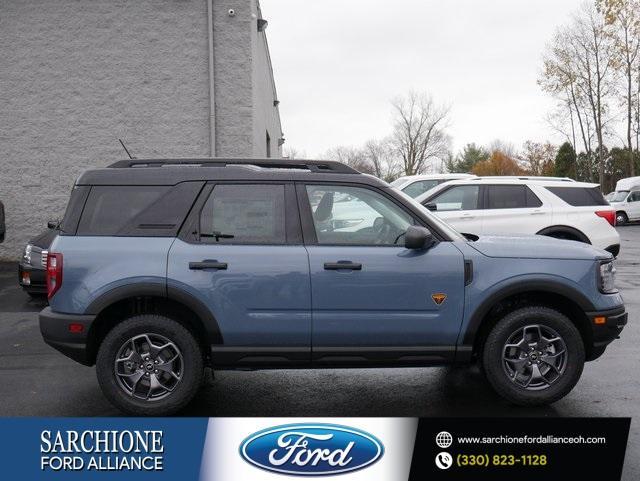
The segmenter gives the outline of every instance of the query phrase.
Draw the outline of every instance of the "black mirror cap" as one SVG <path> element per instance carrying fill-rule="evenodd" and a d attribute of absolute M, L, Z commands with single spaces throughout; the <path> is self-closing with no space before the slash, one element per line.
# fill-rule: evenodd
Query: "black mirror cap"
<path fill-rule="evenodd" d="M 429 249 L 435 242 L 433 235 L 428 229 L 418 226 L 410 226 L 405 233 L 405 248 L 410 249 Z"/>
<path fill-rule="evenodd" d="M 50 229 L 57 229 L 59 224 L 59 221 L 55 220 L 50 220 L 49 222 L 48 220 L 47 227 Z"/>
<path fill-rule="evenodd" d="M 437 204 L 433 203 L 428 203 L 424 205 L 429 211 L 437 211 Z"/>

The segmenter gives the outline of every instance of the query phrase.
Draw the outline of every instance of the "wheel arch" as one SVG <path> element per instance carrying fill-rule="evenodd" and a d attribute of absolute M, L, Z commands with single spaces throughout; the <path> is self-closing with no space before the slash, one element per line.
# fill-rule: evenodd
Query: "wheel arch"
<path fill-rule="evenodd" d="M 90 364 L 95 363 L 97 352 L 103 339 L 112 328 L 124 320 L 134 315 L 149 314 L 163 315 L 178 322 L 191 331 L 201 345 L 205 357 L 210 357 L 210 345 L 223 343 L 222 337 L 217 321 L 209 309 L 199 300 L 192 295 L 178 288 L 167 288 L 163 285 L 150 283 L 118 287 L 104 294 L 92 302 L 86 310 L 86 314 L 92 314 L 96 316 L 87 336 L 87 358 Z"/>
<path fill-rule="evenodd" d="M 552 233 L 560 233 L 574 237 L 577 240 L 584 243 L 591 244 L 590 239 L 581 231 L 574 227 L 569 226 L 565 225 L 553 225 L 545 228 L 536 233 L 538 235 L 551 236 Z"/>
<path fill-rule="evenodd" d="M 577 290 L 559 282 L 549 281 L 534 282 L 526 281 L 503 288 L 488 297 L 476 309 L 471 316 L 463 337 L 461 351 L 473 358 L 478 355 L 488 334 L 494 325 L 507 314 L 522 307 L 528 307 L 538 305 L 555 309 L 569 318 L 579 331 L 584 343 L 585 351 L 589 358 L 593 345 L 593 334 L 589 319 L 586 313 L 596 310 L 589 298 Z"/>

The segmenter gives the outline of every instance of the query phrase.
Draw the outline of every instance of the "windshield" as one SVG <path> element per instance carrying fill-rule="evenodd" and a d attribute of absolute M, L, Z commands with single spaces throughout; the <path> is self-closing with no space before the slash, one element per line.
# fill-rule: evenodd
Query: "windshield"
<path fill-rule="evenodd" d="M 398 193 L 401 195 L 406 202 L 417 208 L 422 212 L 435 224 L 450 237 L 453 241 L 466 241 L 466 238 L 447 223 L 432 213 L 418 202 L 414 199 L 403 192 L 399 191 Z"/>
<path fill-rule="evenodd" d="M 610 198 L 609 201 L 612 202 L 621 202 L 625 201 L 629 193 L 629 191 L 617 191 L 613 193 L 612 193 Z"/>

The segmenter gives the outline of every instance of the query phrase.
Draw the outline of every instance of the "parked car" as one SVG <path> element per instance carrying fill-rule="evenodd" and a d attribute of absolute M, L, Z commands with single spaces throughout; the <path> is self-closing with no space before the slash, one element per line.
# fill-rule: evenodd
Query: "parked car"
<path fill-rule="evenodd" d="M 4 205 L 0 200 L 0 243 L 4 242 L 5 237 L 6 233 L 5 216 Z"/>
<path fill-rule="evenodd" d="M 416 199 L 420 203 L 461 232 L 474 235 L 541 235 L 587 243 L 608 251 L 617 257 L 620 249 L 620 237 L 615 228 L 615 212 L 603 196 L 597 184 L 536 179 L 510 178 L 479 178 L 453 181 L 440 185 Z"/>
<path fill-rule="evenodd" d="M 476 242 L 465 238 L 408 196 L 377 179 L 335 162 L 264 160 L 195 160 L 131 160 L 82 174 L 74 187 L 60 232 L 51 245 L 47 268 L 49 306 L 40 313 L 40 329 L 46 342 L 74 360 L 95 367 L 103 394 L 120 409 L 138 415 L 159 415 L 178 411 L 196 395 L 206 366 L 223 369 L 374 367 L 423 366 L 481 361 L 489 383 L 503 397 L 522 406 L 551 403 L 565 396 L 577 383 L 585 361 L 598 358 L 623 329 L 628 315 L 614 283 L 615 271 L 612 254 L 586 244 L 543 237 L 480 237 Z"/>
<path fill-rule="evenodd" d="M 392 186 L 402 191 L 411 197 L 415 198 L 427 191 L 440 184 L 452 180 L 477 177 L 470 174 L 430 174 L 428 175 L 420 175 L 404 176 L 397 179 L 391 183 Z"/>
<path fill-rule="evenodd" d="M 18 266 L 18 281 L 23 290 L 32 297 L 37 297 L 46 296 L 47 291 L 45 274 L 47 258 L 47 254 L 50 244 L 58 233 L 58 222 L 50 222 L 47 229 L 29 241 L 25 247 Z"/>
<path fill-rule="evenodd" d="M 627 223 L 640 220 L 640 177 L 629 177 L 621 180 L 617 182 L 616 189 L 608 200 L 616 212 L 616 221 L 618 225 L 623 225 Z"/>

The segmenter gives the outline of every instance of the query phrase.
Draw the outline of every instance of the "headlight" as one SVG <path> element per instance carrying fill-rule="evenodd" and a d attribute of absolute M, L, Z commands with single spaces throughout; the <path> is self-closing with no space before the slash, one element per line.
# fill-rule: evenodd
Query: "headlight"
<path fill-rule="evenodd" d="M 617 292 L 615 285 L 615 281 L 616 269 L 613 261 L 608 261 L 610 262 L 601 263 L 599 267 L 599 287 L 601 292 L 606 293 L 613 293 Z"/>
<path fill-rule="evenodd" d="M 32 250 L 33 246 L 31 244 L 27 244 L 24 250 L 23 255 L 23 261 L 28 264 L 31 264 L 31 258 Z"/>

